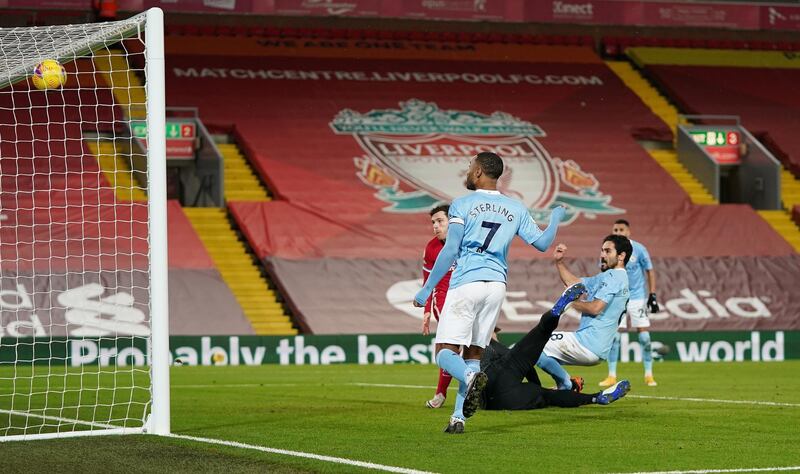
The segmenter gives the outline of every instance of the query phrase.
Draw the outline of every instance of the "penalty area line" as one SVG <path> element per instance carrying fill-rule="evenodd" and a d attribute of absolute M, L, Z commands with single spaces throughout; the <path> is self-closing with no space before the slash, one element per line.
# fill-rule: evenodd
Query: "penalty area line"
<path fill-rule="evenodd" d="M 715 469 L 683 470 L 661 471 L 645 471 L 621 473 L 613 473 L 616 474 L 705 474 L 728 473 L 770 472 L 789 471 L 800 471 L 800 466 L 789 466 L 787 467 L 748 468 Z"/>
<path fill-rule="evenodd" d="M 166 437 L 237 448 L 253 450 L 268 453 L 316 460 L 333 463 L 389 472 L 408 474 L 433 474 L 428 471 L 421 471 L 413 469 L 386 465 L 343 458 L 316 454 L 298 451 L 287 450 L 243 443 L 239 442 L 208 438 L 197 437 L 188 435 L 170 434 Z"/>

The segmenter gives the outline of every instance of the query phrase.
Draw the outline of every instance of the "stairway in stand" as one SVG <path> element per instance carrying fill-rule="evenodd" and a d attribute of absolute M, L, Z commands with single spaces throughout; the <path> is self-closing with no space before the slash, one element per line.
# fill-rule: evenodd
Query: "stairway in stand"
<path fill-rule="evenodd" d="M 292 325 L 291 319 L 286 313 L 274 290 L 270 289 L 268 282 L 264 277 L 234 230 L 224 209 L 216 208 L 183 208 L 186 214 L 210 255 L 224 280 L 231 290 L 257 335 L 288 335 L 297 334 L 297 330 Z"/>

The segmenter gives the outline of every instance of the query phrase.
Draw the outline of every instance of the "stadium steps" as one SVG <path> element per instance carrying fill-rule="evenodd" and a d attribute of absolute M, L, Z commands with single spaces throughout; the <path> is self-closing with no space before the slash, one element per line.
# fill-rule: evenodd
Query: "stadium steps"
<path fill-rule="evenodd" d="M 648 108 L 666 124 L 675 136 L 679 118 L 677 109 L 627 61 L 606 61 L 607 66 L 622 80 L 624 84 L 636 94 Z M 673 178 L 687 193 L 694 204 L 718 204 L 711 194 L 703 186 L 678 160 L 675 150 L 651 149 L 649 153 Z"/>
<path fill-rule="evenodd" d="M 85 142 L 91 153 L 96 156 L 99 166 L 110 186 L 114 188 L 115 194 L 118 199 L 124 201 L 146 201 L 147 197 L 145 191 L 138 183 L 133 175 L 127 159 L 131 155 L 130 144 L 125 140 L 115 140 L 114 139 L 89 139 Z"/>
<path fill-rule="evenodd" d="M 651 149 L 647 151 L 655 161 L 670 174 L 673 178 L 687 193 L 694 204 L 711 205 L 719 204 L 709 192 L 677 159 L 677 154 L 674 150 L 660 149 Z"/>
<path fill-rule="evenodd" d="M 791 172 L 784 168 L 781 172 L 781 195 L 784 209 L 791 214 L 793 206 L 800 205 L 800 181 Z"/>
<path fill-rule="evenodd" d="M 244 155 L 235 143 L 217 143 L 217 146 L 223 156 L 224 168 L 224 173 L 225 197 L 226 201 L 270 201 L 271 197 L 248 162 Z"/>
<path fill-rule="evenodd" d="M 653 113 L 666 123 L 675 136 L 678 122 L 678 110 L 654 87 L 627 61 L 606 61 L 606 65 L 619 77 L 628 88 L 632 90 Z"/>
<path fill-rule="evenodd" d="M 278 295 L 270 288 L 269 283 L 263 276 L 235 232 L 231 227 L 226 211 L 218 208 L 183 208 L 186 214 L 214 262 L 218 270 L 240 305 L 257 335 L 293 335 L 298 333 L 292 326 L 291 320 L 278 300 Z"/>
<path fill-rule="evenodd" d="M 95 53 L 94 61 L 96 69 L 101 72 L 106 82 L 112 89 L 117 105 L 123 108 L 126 117 L 132 120 L 146 120 L 146 98 L 145 89 L 140 79 L 128 63 L 124 51 L 117 49 L 108 50 L 102 49 Z"/>
<path fill-rule="evenodd" d="M 800 253 L 800 229 L 791 218 L 791 214 L 784 210 L 768 210 L 766 211 L 758 211 L 759 215 L 771 225 L 775 231 L 781 235 L 794 249 L 796 252 Z"/>

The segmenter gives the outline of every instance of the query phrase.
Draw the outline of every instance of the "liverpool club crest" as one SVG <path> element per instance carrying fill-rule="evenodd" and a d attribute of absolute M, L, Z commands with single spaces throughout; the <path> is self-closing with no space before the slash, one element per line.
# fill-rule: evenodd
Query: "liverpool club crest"
<path fill-rule="evenodd" d="M 522 201 L 537 221 L 548 218 L 551 209 L 559 205 L 567 206 L 566 223 L 572 222 L 581 214 L 591 219 L 600 214 L 621 214 L 624 210 L 610 206 L 611 196 L 600 193 L 598 181 L 573 161 L 551 157 L 537 138 L 547 136 L 540 127 L 503 112 L 494 112 L 488 115 L 470 111 L 441 110 L 435 103 L 413 99 L 400 103 L 400 109 L 373 110 L 363 114 L 349 109 L 340 111 L 330 124 L 335 134 L 351 134 L 364 151 L 366 155 L 354 158 L 358 178 L 365 184 L 375 189 L 377 198 L 388 203 L 384 211 L 409 213 L 426 212 L 437 202 L 448 202 L 465 193 L 463 182 L 470 160 L 479 152 L 495 152 L 504 159 L 505 171 L 498 183 L 499 190 L 504 194 Z"/>

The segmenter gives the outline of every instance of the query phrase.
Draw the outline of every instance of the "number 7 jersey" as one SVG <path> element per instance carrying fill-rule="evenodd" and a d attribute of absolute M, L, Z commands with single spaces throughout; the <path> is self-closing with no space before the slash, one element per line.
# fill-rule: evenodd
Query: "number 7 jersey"
<path fill-rule="evenodd" d="M 450 206 L 449 215 L 449 224 L 463 224 L 465 228 L 455 269 L 450 282 L 451 289 L 467 283 L 478 281 L 494 281 L 507 282 L 507 257 L 508 249 L 515 235 L 519 235 L 527 244 L 533 244 L 543 233 L 530 215 L 527 208 L 521 202 L 503 195 L 499 191 L 478 190 L 465 196 L 455 199 Z"/>

